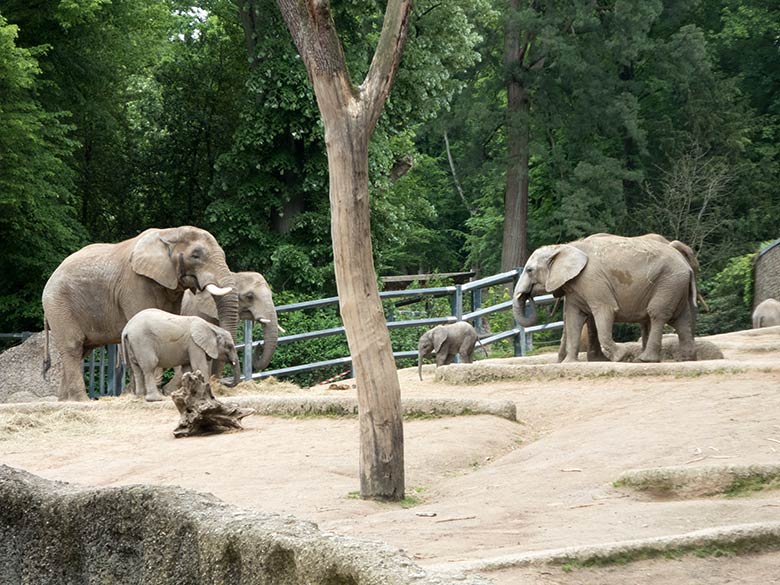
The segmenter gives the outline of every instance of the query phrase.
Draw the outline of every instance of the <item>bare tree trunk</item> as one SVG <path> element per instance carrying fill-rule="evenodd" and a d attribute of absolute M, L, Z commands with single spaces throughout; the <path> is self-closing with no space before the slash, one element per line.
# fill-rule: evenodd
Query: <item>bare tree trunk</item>
<path fill-rule="evenodd" d="M 382 305 L 378 293 L 371 244 L 368 181 L 368 144 L 393 82 L 406 37 L 411 0 L 388 0 L 382 31 L 368 74 L 362 85 L 355 87 L 351 82 L 327 0 L 276 0 L 311 79 L 324 125 L 329 167 L 332 236 L 336 279 L 341 311 L 357 381 L 360 431 L 360 477 L 362 497 L 398 500 L 404 497 L 403 429 L 400 402 L 400 387 Z"/>
<path fill-rule="evenodd" d="M 508 107 L 507 112 L 507 133 L 508 153 L 505 196 L 504 201 L 504 216 L 501 270 L 506 271 L 523 265 L 528 257 L 527 242 L 528 212 L 529 122 L 529 102 L 526 90 L 522 83 L 521 75 L 529 45 L 527 39 L 521 40 L 514 13 L 519 9 L 520 0 L 509 0 L 505 38 L 505 63 L 507 74 Z"/>

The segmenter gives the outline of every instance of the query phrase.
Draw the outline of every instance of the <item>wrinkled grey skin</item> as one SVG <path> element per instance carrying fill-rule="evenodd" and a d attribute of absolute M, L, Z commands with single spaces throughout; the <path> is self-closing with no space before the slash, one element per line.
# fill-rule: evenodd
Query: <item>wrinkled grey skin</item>
<path fill-rule="evenodd" d="M 580 338 L 579 348 L 587 351 L 587 361 L 608 361 L 599 344 L 595 322 L 593 315 L 589 313 Z M 649 233 L 636 237 L 653 240 L 672 247 L 683 256 L 693 271 L 695 280 L 698 280 L 700 265 L 693 250 L 689 246 L 678 240 L 671 241 L 659 234 Z M 565 332 L 562 336 L 558 354 L 558 362 L 563 361 L 566 354 L 566 337 Z M 644 349 L 648 340 L 649 330 L 644 324 L 640 324 L 641 328 L 641 338 Z M 605 236 L 610 238 L 611 234 L 599 233 L 589 236 L 586 240 Z"/>
<path fill-rule="evenodd" d="M 48 346 L 48 334 L 50 330 L 62 358 L 62 379 L 59 392 L 59 400 L 87 400 L 80 361 L 88 350 L 104 345 L 120 342 L 122 330 L 131 317 L 142 310 L 153 307 L 178 314 L 185 290 L 199 291 L 211 286 L 219 296 L 218 310 L 220 326 L 229 331 L 235 331 L 238 320 L 238 299 L 234 287 L 234 278 L 227 265 L 224 252 L 212 235 L 206 231 L 192 226 L 183 226 L 177 228 L 149 229 L 134 238 L 114 244 L 92 244 L 67 257 L 49 278 L 42 295 L 46 340 L 44 375 L 50 365 Z"/>
<path fill-rule="evenodd" d="M 647 331 L 638 361 L 655 362 L 660 360 L 661 338 L 664 324 L 668 323 L 677 330 L 683 359 L 695 360 L 693 336 L 696 310 L 696 288 L 694 271 L 678 250 L 651 237 L 626 238 L 618 236 L 598 235 L 566 244 L 541 247 L 531 255 L 513 293 L 513 308 L 516 320 L 525 327 L 535 324 L 537 317 L 532 295 L 543 291 L 565 296 L 564 332 L 566 337 L 563 361 L 576 361 L 582 327 L 590 314 L 593 318 L 600 346 L 605 356 L 613 361 L 621 361 L 624 351 L 612 339 L 613 322 L 637 322 Z"/>
<path fill-rule="evenodd" d="M 259 372 L 266 368 L 272 359 L 277 343 L 279 332 L 278 320 L 270 287 L 263 276 L 256 272 L 240 272 L 233 273 L 238 294 L 239 320 L 248 320 L 261 323 L 263 330 L 263 352 L 253 351 L 253 370 Z M 213 296 L 206 291 L 193 294 L 187 290 L 183 297 L 180 314 L 198 316 L 213 324 L 219 324 L 217 306 Z M 182 371 L 177 367 L 174 376 L 164 387 L 164 393 L 169 394 L 180 386 Z M 224 365 L 222 361 L 216 360 L 212 365 L 212 375 L 222 376 Z"/>
<path fill-rule="evenodd" d="M 450 364 L 458 353 L 464 363 L 472 363 L 475 345 L 478 339 L 478 334 L 472 325 L 463 321 L 445 325 L 439 325 L 426 332 L 420 337 L 418 345 L 418 375 L 422 381 L 422 359 L 436 352 L 436 366 Z"/>
<path fill-rule="evenodd" d="M 753 328 L 760 328 L 780 325 L 780 301 L 771 298 L 765 300 L 756 306 L 752 316 Z"/>
<path fill-rule="evenodd" d="M 182 316 L 155 309 L 145 309 L 129 320 L 122 333 L 122 355 L 124 363 L 131 368 L 136 382 L 135 389 L 137 395 L 143 395 L 146 401 L 158 401 L 163 399 L 157 387 L 156 369 L 181 366 L 184 371 L 198 371 L 205 374 L 211 371 L 211 362 L 218 359 L 232 363 L 236 384 L 239 379 L 238 356 L 232 336 L 229 332 L 196 316 Z"/>

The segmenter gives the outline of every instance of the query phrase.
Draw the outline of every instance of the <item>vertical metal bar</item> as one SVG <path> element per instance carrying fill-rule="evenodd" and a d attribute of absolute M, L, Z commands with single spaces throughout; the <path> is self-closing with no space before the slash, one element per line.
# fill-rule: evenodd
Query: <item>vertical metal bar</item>
<path fill-rule="evenodd" d="M 98 395 L 101 396 L 105 394 L 106 382 L 105 378 L 106 370 L 105 372 L 106 360 L 106 347 L 101 347 L 97 350 L 100 358 L 99 371 L 99 384 Z"/>
<path fill-rule="evenodd" d="M 482 307 L 482 288 L 477 288 L 471 291 L 472 302 L 472 306 L 471 311 L 476 311 Z M 482 317 L 477 317 L 473 323 L 478 335 L 482 335 Z"/>
<path fill-rule="evenodd" d="M 457 321 L 461 321 L 463 314 L 463 296 L 462 285 L 456 285 L 455 288 L 453 308 L 453 313 Z M 461 359 L 459 354 L 455 354 L 454 363 L 461 363 Z"/>
<path fill-rule="evenodd" d="M 513 316 L 513 322 L 516 328 L 520 329 L 520 333 L 513 338 L 514 352 L 515 357 L 526 355 L 526 336 L 524 328 L 519 325 Z M 509 294 L 511 295 L 517 283 L 522 272 L 522 268 L 517 270 L 516 274 L 512 281 L 513 284 Z"/>
<path fill-rule="evenodd" d="M 88 394 L 90 398 L 94 398 L 94 394 L 95 358 L 95 351 L 94 348 L 90 354 L 89 367 L 89 387 Z"/>
<path fill-rule="evenodd" d="M 253 322 L 250 320 L 244 320 L 244 361 L 243 366 L 244 376 L 244 380 L 252 380 L 252 358 L 253 326 Z"/>

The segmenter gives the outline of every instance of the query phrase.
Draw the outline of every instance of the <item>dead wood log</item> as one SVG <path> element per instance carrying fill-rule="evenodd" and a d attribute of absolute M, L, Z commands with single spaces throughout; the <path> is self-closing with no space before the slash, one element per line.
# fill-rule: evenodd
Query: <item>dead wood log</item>
<path fill-rule="evenodd" d="M 197 371 L 185 373 L 182 378 L 182 386 L 170 395 L 180 414 L 179 424 L 173 432 L 175 437 L 182 437 L 223 432 L 232 429 L 242 429 L 240 419 L 255 413 L 254 409 L 229 406 L 217 400 L 212 393 L 210 385 L 201 372 Z"/>

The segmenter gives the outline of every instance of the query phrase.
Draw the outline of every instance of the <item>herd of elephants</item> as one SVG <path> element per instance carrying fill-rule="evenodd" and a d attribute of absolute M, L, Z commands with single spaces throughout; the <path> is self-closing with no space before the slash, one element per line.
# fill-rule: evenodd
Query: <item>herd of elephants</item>
<path fill-rule="evenodd" d="M 53 339 L 63 361 L 59 400 L 85 400 L 87 396 L 82 372 L 82 357 L 93 348 L 121 341 L 123 360 L 132 373 L 134 392 L 151 401 L 163 399 L 158 387 L 159 369 L 177 367 L 177 375 L 166 385 L 165 392 L 175 389 L 183 371 L 221 372 L 225 362 L 232 364 L 236 381 L 239 377 L 238 357 L 234 341 L 239 319 L 262 323 L 264 344 L 253 365 L 257 371 L 268 366 L 277 345 L 279 326 L 270 288 L 261 274 L 254 272 L 230 272 L 224 252 L 212 234 L 194 226 L 161 229 L 149 229 L 123 242 L 90 244 L 66 258 L 52 274 L 42 292 L 45 339 L 44 374 L 50 367 L 49 334 Z M 681 360 L 695 360 L 694 334 L 697 309 L 698 261 L 688 245 L 653 234 L 634 237 L 597 234 L 569 243 L 540 247 L 529 257 L 512 295 L 515 320 L 525 328 L 538 322 L 533 296 L 550 292 L 564 302 L 564 328 L 558 361 L 577 361 L 580 349 L 587 349 L 588 360 L 622 360 L 624 349 L 612 339 L 613 322 L 640 323 L 643 348 L 638 361 L 660 362 L 663 327 L 669 324 L 678 334 Z M 435 351 L 437 365 L 449 364 L 458 353 L 464 362 L 471 362 L 478 336 L 470 324 L 462 322 L 434 327 L 419 339 L 418 373 L 424 358 Z M 770 299 L 755 308 L 754 327 L 780 325 L 780 302 Z"/>

